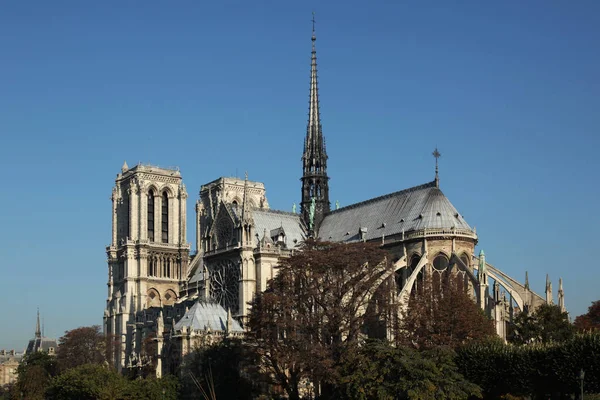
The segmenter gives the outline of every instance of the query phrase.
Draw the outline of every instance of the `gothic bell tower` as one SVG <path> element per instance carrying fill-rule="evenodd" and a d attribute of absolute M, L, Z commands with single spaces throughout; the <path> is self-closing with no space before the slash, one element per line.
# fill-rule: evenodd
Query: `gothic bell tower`
<path fill-rule="evenodd" d="M 190 246 L 186 240 L 186 202 L 187 194 L 179 170 L 139 164 L 130 169 L 125 162 L 117 177 L 112 192 L 112 236 L 110 245 L 106 248 L 108 259 L 108 293 L 104 318 L 104 332 L 113 336 L 117 342 L 113 362 L 119 371 L 129 366 L 133 354 L 140 354 L 143 338 L 137 313 L 154 307 L 161 308 L 166 305 L 172 305 L 179 299 L 180 287 L 187 277 Z"/>
<path fill-rule="evenodd" d="M 326 214 L 330 211 L 329 190 L 328 184 L 329 178 L 327 174 L 327 159 L 326 148 L 321 126 L 318 87 L 316 48 L 315 22 L 313 13 L 312 46 L 310 88 L 308 122 L 303 154 L 302 158 L 303 166 L 301 211 L 304 221 L 309 229 L 309 236 L 316 237 L 321 223 Z"/>

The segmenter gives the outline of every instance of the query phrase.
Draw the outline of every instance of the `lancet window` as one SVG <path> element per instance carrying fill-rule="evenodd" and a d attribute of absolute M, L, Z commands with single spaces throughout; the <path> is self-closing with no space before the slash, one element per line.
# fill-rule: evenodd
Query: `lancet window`
<path fill-rule="evenodd" d="M 162 243 L 168 243 L 168 230 L 169 220 L 168 205 L 168 201 L 169 201 L 167 193 L 165 192 L 162 197 L 162 210 L 161 214 L 162 220 Z"/>
<path fill-rule="evenodd" d="M 148 194 L 147 211 L 147 231 L 148 239 L 153 243 L 155 239 L 154 232 L 154 204 L 155 206 L 154 197 L 154 193 L 151 189 Z"/>

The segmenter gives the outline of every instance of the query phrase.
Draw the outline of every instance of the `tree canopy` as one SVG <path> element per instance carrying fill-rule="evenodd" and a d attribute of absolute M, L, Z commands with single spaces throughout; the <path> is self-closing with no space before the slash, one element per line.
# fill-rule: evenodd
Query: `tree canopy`
<path fill-rule="evenodd" d="M 61 370 L 65 370 L 86 364 L 103 364 L 107 359 L 106 349 L 107 348 L 105 335 L 101 331 L 100 325 L 85 327 L 80 327 L 66 332 L 59 340 L 57 356 L 58 365 Z"/>
<path fill-rule="evenodd" d="M 345 355 L 341 369 L 340 383 L 335 398 L 353 400 L 386 399 L 466 399 L 472 396 L 479 398 L 482 390 L 476 385 L 466 380 L 458 371 L 453 359 L 455 355 L 451 349 L 440 347 L 422 352 L 406 347 L 393 347 L 387 341 L 369 341 L 363 346 L 354 348 Z"/>
<path fill-rule="evenodd" d="M 448 274 L 444 276 L 435 276 L 422 280 L 411 296 L 407 308 L 403 311 L 398 338 L 400 343 L 420 349 L 426 349 L 438 346 L 447 346 L 455 348 L 460 345 L 473 341 L 478 341 L 496 335 L 495 330 L 492 322 L 477 305 L 465 288 L 462 276 L 455 276 Z"/>
<path fill-rule="evenodd" d="M 576 317 L 574 322 L 574 326 L 580 331 L 600 330 L 600 300 L 598 300 L 593 302 L 589 308 L 587 313 Z"/>
<path fill-rule="evenodd" d="M 574 333 L 574 327 L 569 321 L 567 313 L 561 311 L 557 305 L 543 304 L 532 312 L 526 310 L 518 314 L 514 319 L 508 339 L 515 344 L 561 342 L 572 338 Z"/>
<path fill-rule="evenodd" d="M 299 398 L 299 383 L 308 378 L 324 387 L 336 380 L 336 368 L 345 349 L 358 340 L 367 320 L 367 310 L 377 287 L 394 271 L 387 259 L 388 253 L 374 244 L 366 243 L 343 244 L 308 240 L 301 250 L 289 258 L 282 260 L 276 277 L 270 281 L 266 292 L 259 294 L 253 302 L 248 324 L 250 328 L 255 349 L 265 362 L 265 366 L 292 400 Z M 384 313 L 389 303 L 383 302 L 377 312 Z"/>

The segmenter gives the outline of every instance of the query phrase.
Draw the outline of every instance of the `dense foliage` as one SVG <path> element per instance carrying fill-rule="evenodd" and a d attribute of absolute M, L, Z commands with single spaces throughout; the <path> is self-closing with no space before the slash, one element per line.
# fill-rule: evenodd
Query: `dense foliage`
<path fill-rule="evenodd" d="M 557 305 L 542 304 L 533 312 L 524 311 L 518 314 L 515 318 L 508 339 L 513 343 L 517 344 L 540 343 L 561 342 L 570 339 L 576 331 L 573 326 L 569 321 L 568 313 L 562 312 Z"/>
<path fill-rule="evenodd" d="M 591 303 L 593 304 L 588 308 L 588 313 L 584 314 L 577 317 L 574 322 L 574 326 L 580 331 L 586 331 L 595 330 L 600 331 L 600 300 Z"/>
<path fill-rule="evenodd" d="M 506 345 L 498 340 L 470 345 L 459 349 L 456 361 L 460 371 L 470 381 L 477 384 L 483 389 L 485 398 L 495 399 L 507 394 L 518 396 L 528 396 L 532 395 L 536 398 L 547 398 L 553 395 L 568 395 L 579 391 L 579 373 L 582 368 L 585 372 L 585 391 L 591 393 L 600 393 L 600 333 L 590 333 L 577 335 L 563 343 L 539 344 L 526 346 Z"/>
<path fill-rule="evenodd" d="M 469 293 L 465 290 L 463 276 L 447 274 L 431 277 L 420 282 L 409 301 L 408 307 L 404 311 L 400 324 L 399 341 L 405 345 L 421 349 L 427 349 L 442 346 L 448 346 L 454 348 L 469 342 L 481 340 L 495 335 L 495 329 L 492 322 L 475 303 Z"/>
<path fill-rule="evenodd" d="M 100 326 L 96 325 L 88 327 L 82 327 L 65 332 L 65 335 L 60 338 L 57 355 L 57 359 L 58 365 L 61 370 L 67 370 L 81 365 L 90 364 L 102 364 L 107 360 L 106 347 L 106 337 L 102 332 Z"/>
<path fill-rule="evenodd" d="M 257 296 L 253 303 L 248 324 L 251 330 L 254 347 L 265 367 L 291 399 L 299 399 L 300 382 L 307 379 L 318 383 L 323 392 L 327 392 L 337 381 L 337 367 L 345 351 L 357 342 L 368 318 L 367 309 L 376 288 L 393 273 L 393 267 L 387 260 L 388 253 L 374 244 L 364 243 L 350 244 L 306 241 L 302 250 L 288 259 L 283 260 L 276 277 L 270 281 L 267 291 Z M 384 313 L 390 302 L 382 302 L 378 311 Z"/>
<path fill-rule="evenodd" d="M 47 400 L 110 400 L 114 399 L 129 400 L 174 400 L 178 399 L 177 390 L 177 381 L 173 378 L 168 377 L 163 379 L 146 379 L 128 380 L 116 371 L 105 366 L 90 364 L 84 364 L 68 370 L 53 379 L 46 392 Z"/>
<path fill-rule="evenodd" d="M 442 347 L 422 352 L 406 347 L 395 347 L 384 341 L 369 341 L 363 346 L 357 347 L 344 356 L 344 361 L 341 368 L 341 375 L 335 398 L 353 400 L 384 399 L 466 399 L 471 396 L 480 397 L 481 389 L 476 385 L 468 381 L 459 373 L 454 361 L 454 352 L 450 349 Z"/>
<path fill-rule="evenodd" d="M 181 379 L 183 387 L 181 399 L 199 399 L 203 392 L 209 393 L 212 388 L 217 399 L 253 399 L 260 393 L 261 389 L 260 385 L 261 381 L 259 372 L 256 367 L 259 363 L 252 351 L 239 340 L 233 339 L 225 339 L 224 341 L 209 347 L 196 349 L 185 357 L 182 368 Z"/>

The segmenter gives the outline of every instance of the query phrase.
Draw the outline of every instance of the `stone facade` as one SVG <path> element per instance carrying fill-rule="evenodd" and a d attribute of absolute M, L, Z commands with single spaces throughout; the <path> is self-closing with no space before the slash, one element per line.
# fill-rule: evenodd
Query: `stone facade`
<path fill-rule="evenodd" d="M 14 350 L 0 350 L 0 387 L 2 387 L 16 382 L 17 376 L 16 374 L 18 366 L 24 354 L 19 353 Z"/>
<path fill-rule="evenodd" d="M 193 327 L 185 324 L 190 309 L 210 311 L 211 315 L 226 315 L 243 326 L 249 312 L 249 304 L 257 292 L 265 291 L 269 280 L 273 278 L 280 259 L 292 255 L 307 237 L 340 242 L 366 241 L 379 243 L 389 251 L 396 267 L 394 279 L 398 304 L 404 308 L 412 291 L 422 276 L 441 274 L 448 270 L 462 275 L 466 287 L 480 306 L 495 321 L 498 334 L 505 338 L 507 324 L 515 312 L 552 301 L 552 296 L 547 294 L 545 299 L 531 291 L 527 281 L 523 285 L 485 261 L 483 252 L 476 256 L 477 234 L 441 191 L 437 167 L 439 152 L 435 151 L 436 163 L 435 180 L 424 184 L 334 210 L 330 210 L 326 147 L 320 119 L 315 42 L 316 38 L 313 31 L 308 124 L 302 157 L 302 186 L 299 212 L 285 212 L 270 209 L 264 184 L 247 179 L 221 177 L 202 186 L 195 207 L 196 254 L 191 257 L 186 237 L 186 190 L 178 170 L 144 165 L 129 168 L 125 162 L 117 177 L 112 193 L 112 240 L 108 248 L 108 294 L 104 319 L 105 332 L 115 336 L 119 344 L 114 363 L 121 370 L 141 365 L 142 345 L 150 339 L 156 344 L 157 375 L 171 371 L 193 346 L 218 340 L 232 333 L 231 326 L 219 329 L 205 325 Z M 564 294 L 560 284 L 559 303 L 564 310 Z M 551 294 L 551 284 L 546 288 Z"/>
<path fill-rule="evenodd" d="M 187 193 L 178 170 L 139 164 L 131 168 L 125 163 L 117 177 L 112 193 L 112 241 L 107 248 L 108 264 L 108 295 L 104 317 L 104 331 L 118 338 L 119 350 L 115 357 L 117 367 L 121 370 L 129 361 L 129 356 L 140 349 L 143 338 L 136 324 L 136 313 L 148 308 L 174 304 L 178 300 L 180 288 L 187 278 L 190 246 L 186 240 L 186 205 Z"/>

